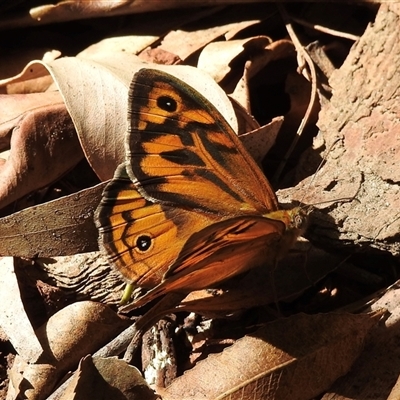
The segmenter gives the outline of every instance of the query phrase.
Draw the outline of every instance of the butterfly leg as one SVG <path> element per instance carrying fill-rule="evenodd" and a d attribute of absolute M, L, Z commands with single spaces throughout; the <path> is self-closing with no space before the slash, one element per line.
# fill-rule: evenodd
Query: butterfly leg
<path fill-rule="evenodd" d="M 279 298 L 275 282 L 275 273 L 276 269 L 278 266 L 278 262 L 279 261 L 275 260 L 274 265 L 274 267 L 269 271 L 271 283 L 271 285 L 273 293 L 273 297 L 277 313 L 278 317 L 282 317 L 282 314 L 281 309 L 279 303 Z"/>

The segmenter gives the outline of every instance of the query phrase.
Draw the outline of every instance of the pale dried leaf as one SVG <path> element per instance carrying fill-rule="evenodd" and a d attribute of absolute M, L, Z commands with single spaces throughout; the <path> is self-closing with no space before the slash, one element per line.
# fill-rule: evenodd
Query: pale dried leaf
<path fill-rule="evenodd" d="M 103 54 L 94 60 L 72 58 L 64 58 L 56 60 L 47 66 L 55 80 L 65 101 L 81 141 L 82 147 L 90 164 L 100 179 L 105 180 L 112 178 L 116 167 L 125 160 L 125 137 L 127 129 L 127 111 L 128 88 L 135 72 L 144 67 L 153 68 L 166 71 L 183 80 L 205 95 L 220 111 L 235 129 L 235 117 L 230 103 L 222 89 L 209 77 L 195 68 L 187 66 L 165 66 L 144 63 L 134 56 L 121 54 L 117 57 Z"/>
<path fill-rule="evenodd" d="M 97 399 L 101 398 L 117 400 L 119 399 L 124 400 L 155 400 L 157 397 L 154 392 L 147 384 L 137 369 L 124 361 L 116 358 L 102 358 L 88 356 L 81 360 L 79 367 L 63 395 L 58 400 L 85 400 L 91 398 Z"/>
<path fill-rule="evenodd" d="M 232 61 L 240 56 L 246 60 L 263 50 L 271 43 L 271 39 L 265 36 L 265 37 L 257 36 L 259 37 L 248 38 L 240 40 L 233 40 L 225 42 L 214 42 L 206 46 L 200 54 L 198 62 L 198 68 L 208 73 L 215 81 L 219 83 L 229 74 L 233 73 L 237 74 L 237 66 L 233 69 Z"/>
<path fill-rule="evenodd" d="M 7 335 L 9 340 L 18 354 L 28 362 L 36 362 L 43 351 L 42 346 L 36 336 L 33 328 L 27 315 L 22 302 L 18 282 L 14 270 L 14 261 L 12 257 L 2 257 L 0 260 L 0 292 L 2 297 L 0 303 L 0 326 Z"/>
<path fill-rule="evenodd" d="M 31 192 L 49 185 L 58 179 L 83 159 L 83 153 L 70 117 L 61 98 L 59 103 L 50 103 L 54 96 L 42 95 L 47 98 L 47 105 L 27 109 L 16 121 L 8 121 L 0 114 L 0 120 L 7 122 L 14 122 L 15 126 L 11 131 L 11 139 L 7 131 L 7 138 L 10 142 L 10 150 L 8 159 L 0 167 L 0 209 Z"/>
<path fill-rule="evenodd" d="M 95 351 L 114 337 L 130 324 L 129 320 L 121 318 L 105 305 L 88 301 L 76 303 L 66 307 L 51 317 L 46 324 L 37 329 L 36 334 L 40 342 L 46 345 L 44 353 L 38 364 L 15 365 L 12 369 L 13 380 L 9 383 L 22 398 L 44 399 L 49 394 L 58 380 L 69 370 L 73 369 L 78 363 L 80 358 Z"/>
<path fill-rule="evenodd" d="M 164 38 L 160 46 L 160 48 L 174 54 L 178 55 L 181 60 L 185 60 L 194 53 L 201 49 L 206 45 L 210 46 L 209 43 L 222 36 L 232 29 L 238 26 L 236 22 L 231 24 L 214 26 L 201 29 L 197 29 L 193 31 L 183 30 L 175 30 L 167 34 Z M 223 54 L 215 55 L 218 53 L 214 53 L 212 63 L 211 60 L 204 60 L 213 65 Z M 216 66 L 222 68 L 226 66 L 222 61 Z M 215 78 L 215 76 L 211 75 L 218 83 L 220 81 Z M 215 42 L 218 43 L 232 43 L 230 42 Z M 208 73 L 211 71 L 205 71 Z"/>
<path fill-rule="evenodd" d="M 259 15 L 259 19 L 253 19 L 243 20 L 239 21 L 235 24 L 229 28 L 228 32 L 226 32 L 225 36 L 224 34 L 226 41 L 234 40 L 235 37 L 242 33 L 242 31 L 246 29 L 247 28 L 254 26 L 260 23 L 264 20 L 270 18 L 275 12 L 276 11 L 272 8 L 269 10 L 265 7 L 262 8 L 263 15 Z M 260 11 L 262 10 L 257 10 Z"/>
<path fill-rule="evenodd" d="M 278 134 L 283 122 L 283 117 L 275 117 L 270 123 L 240 136 L 241 141 L 257 163 L 261 165 L 262 161 L 268 152 L 275 143 Z"/>
<path fill-rule="evenodd" d="M 174 9 L 181 9 L 182 12 L 193 7 L 195 11 L 191 14 L 200 12 L 195 8 L 200 6 L 197 2 L 182 2 L 181 0 L 159 1 L 153 0 L 149 2 L 145 0 L 122 0 L 111 2 L 106 2 L 102 0 L 90 0 L 92 1 L 83 0 L 79 1 L 66 0 L 60 1 L 56 4 L 48 4 L 35 7 L 29 10 L 29 14 L 25 13 L 1 21 L 0 25 L 3 29 L 18 26 L 26 26 L 52 23 L 83 19 L 114 16 L 167 10 Z M 208 0 L 206 4 L 200 4 L 202 6 L 206 5 L 210 7 L 221 6 L 232 4 L 249 3 L 249 0 Z M 250 0 L 250 2 L 261 2 L 261 0 Z M 175 13 L 179 15 L 182 13 Z"/>
<path fill-rule="evenodd" d="M 91 59 L 95 58 L 104 53 L 108 54 L 125 53 L 135 55 L 139 53 L 160 39 L 158 36 L 148 35 L 133 36 L 120 36 L 108 38 L 89 46 L 77 55 L 80 58 Z"/>
<path fill-rule="evenodd" d="M 53 83 L 53 81 L 49 73 L 41 62 L 37 62 L 29 62 L 21 72 L 12 77 L 0 80 L 0 86 L 2 90 L 2 93 L 13 94 L 42 93 L 49 89 Z"/>
<path fill-rule="evenodd" d="M 195 7 L 199 5 L 195 3 L 184 3 L 180 0 L 171 0 L 167 2 L 158 0 L 152 0 L 151 2 L 144 0 L 120 0 L 112 3 L 101 0 L 84 1 L 73 1 L 61 1 L 54 5 L 44 5 L 30 9 L 30 14 L 33 19 L 45 23 L 49 23 L 99 17 L 131 14 L 132 13 L 142 13 L 152 11 L 158 11 L 179 8 Z M 218 0 L 209 0 L 208 5 L 217 5 L 222 1 Z M 228 3 L 237 3 L 241 1 L 230 0 Z M 226 1 L 221 2 L 226 6 Z"/>
<path fill-rule="evenodd" d="M 396 383 L 392 389 L 389 395 L 386 400 L 398 400 L 400 397 L 400 374 L 396 382 Z"/>

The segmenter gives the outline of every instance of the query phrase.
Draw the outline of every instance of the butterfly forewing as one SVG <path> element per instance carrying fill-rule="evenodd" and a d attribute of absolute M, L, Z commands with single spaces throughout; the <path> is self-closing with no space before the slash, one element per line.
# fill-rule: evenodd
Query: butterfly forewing
<path fill-rule="evenodd" d="M 130 132 L 127 144 L 128 172 L 132 180 L 137 183 L 143 195 L 149 199 L 169 204 L 226 216 L 250 214 L 263 214 L 277 209 L 276 197 L 265 177 L 256 164 L 247 153 L 232 129 L 222 116 L 201 94 L 171 75 L 156 70 L 144 69 L 136 74 L 131 85 L 130 98 Z"/>

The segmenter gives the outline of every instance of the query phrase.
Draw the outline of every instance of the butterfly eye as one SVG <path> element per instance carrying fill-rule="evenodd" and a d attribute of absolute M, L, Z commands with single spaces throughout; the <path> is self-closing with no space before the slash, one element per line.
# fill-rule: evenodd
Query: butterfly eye
<path fill-rule="evenodd" d="M 297 228 L 301 228 L 304 222 L 304 220 L 303 216 L 299 215 L 296 215 L 295 217 L 294 224 L 296 227 Z"/>
<path fill-rule="evenodd" d="M 140 235 L 136 240 L 136 248 L 140 253 L 145 252 L 151 247 L 152 243 L 152 239 L 150 236 L 146 235 Z"/>
<path fill-rule="evenodd" d="M 297 229 L 305 229 L 305 228 L 307 224 L 307 215 L 302 211 L 300 211 L 296 214 L 295 215 L 293 221 L 293 226 Z"/>
<path fill-rule="evenodd" d="M 157 99 L 157 106 L 163 110 L 166 111 L 171 112 L 175 112 L 177 109 L 177 101 L 172 98 L 168 96 L 162 96 Z"/>

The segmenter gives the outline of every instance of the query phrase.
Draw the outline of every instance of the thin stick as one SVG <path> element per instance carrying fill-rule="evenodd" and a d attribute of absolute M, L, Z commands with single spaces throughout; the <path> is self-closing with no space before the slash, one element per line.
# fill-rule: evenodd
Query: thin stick
<path fill-rule="evenodd" d="M 297 144 L 308 121 L 310 117 L 311 113 L 316 101 L 317 93 L 317 79 L 316 70 L 313 62 L 309 54 L 304 48 L 297 37 L 291 24 L 289 21 L 289 17 L 281 3 L 277 3 L 277 6 L 285 22 L 286 28 L 291 39 L 295 47 L 299 54 L 303 57 L 307 64 L 310 70 L 311 78 L 311 93 L 309 105 L 296 133 L 296 135 L 292 142 L 291 146 L 286 153 L 275 174 L 274 179 L 275 182 L 278 181 L 281 174 L 289 158 Z"/>
<path fill-rule="evenodd" d="M 300 25 L 302 25 L 333 36 L 338 37 L 339 37 L 351 40 L 356 41 L 360 39 L 360 36 L 355 35 L 347 32 L 344 32 L 336 30 L 319 25 L 307 22 L 302 19 L 291 16 L 290 18 L 294 21 Z"/>
<path fill-rule="evenodd" d="M 149 329 L 164 316 L 173 310 L 182 300 L 187 295 L 180 293 L 173 293 L 173 292 L 166 295 L 152 308 L 135 322 L 134 327 L 133 333 L 133 337 L 130 343 L 127 348 L 123 358 L 126 362 L 131 363 L 132 360 L 140 344 L 143 334 Z"/>

